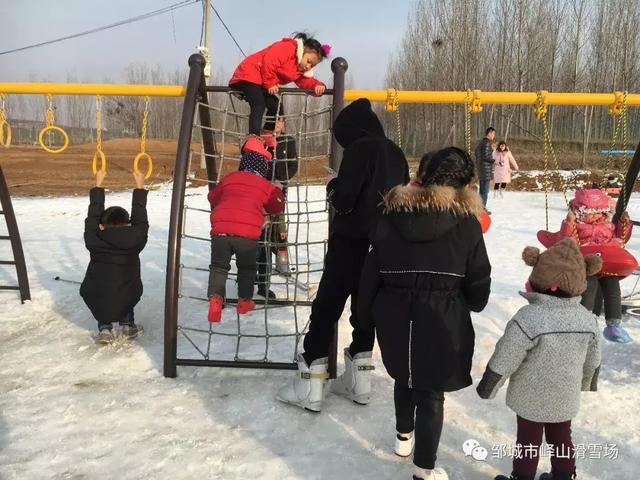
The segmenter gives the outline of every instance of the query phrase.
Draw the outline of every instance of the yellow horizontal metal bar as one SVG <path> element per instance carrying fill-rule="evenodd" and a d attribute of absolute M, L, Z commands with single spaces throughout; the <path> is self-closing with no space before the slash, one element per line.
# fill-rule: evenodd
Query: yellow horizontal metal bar
<path fill-rule="evenodd" d="M 177 85 L 139 85 L 117 84 L 90 84 L 68 83 L 0 83 L 0 93 L 9 94 L 40 94 L 63 95 L 88 95 L 121 96 L 180 97 L 186 95 L 186 87 Z"/>
<path fill-rule="evenodd" d="M 145 85 L 111 84 L 47 83 L 0 83 L 0 93 L 9 94 L 91 95 L 142 96 L 180 97 L 186 95 L 186 87 L 177 85 Z M 399 103 L 423 103 L 446 104 L 456 103 L 463 104 L 471 100 L 467 91 L 415 91 L 397 90 L 395 100 Z M 596 105 L 609 106 L 621 100 L 613 93 L 593 93 L 547 92 L 545 99 L 547 105 Z M 476 96 L 471 98 L 483 104 L 522 104 L 535 105 L 537 98 L 536 92 L 511 92 L 477 91 Z M 348 102 L 364 97 L 374 102 L 386 102 L 388 98 L 388 90 L 346 90 L 344 98 Z M 640 106 L 640 94 L 627 94 L 627 106 Z"/>
<path fill-rule="evenodd" d="M 471 99 L 466 91 L 410 91 L 396 90 L 396 99 L 397 103 L 432 103 L 436 104 L 465 103 Z M 546 105 L 599 105 L 606 106 L 614 104 L 617 100 L 615 93 L 594 93 L 548 92 L 545 97 Z M 535 105 L 537 98 L 537 92 L 507 92 L 479 91 L 477 97 L 471 97 L 478 99 L 481 104 L 522 104 Z M 363 97 L 375 102 L 387 102 L 387 90 L 346 90 L 345 95 L 345 101 L 352 101 Z M 640 94 L 627 94 L 627 106 L 640 106 Z"/>

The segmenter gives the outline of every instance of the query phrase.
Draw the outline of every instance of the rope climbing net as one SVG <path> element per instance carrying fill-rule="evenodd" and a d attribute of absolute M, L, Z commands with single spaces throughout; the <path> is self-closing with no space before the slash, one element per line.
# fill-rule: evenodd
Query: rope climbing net
<path fill-rule="evenodd" d="M 256 310 L 240 317 L 234 308 L 237 301 L 236 281 L 237 277 L 234 260 L 228 276 L 226 306 L 220 323 L 212 324 L 207 321 L 208 301 L 206 297 L 210 258 L 210 209 L 206 193 L 224 176 L 238 169 L 241 147 L 248 135 L 248 106 L 236 92 L 209 93 L 208 104 L 198 103 L 199 118 L 194 122 L 193 137 L 212 132 L 215 145 L 214 154 L 208 154 L 194 142 L 191 148 L 188 182 L 197 189 L 187 191 L 184 209 L 178 297 L 178 335 L 177 358 L 206 360 L 213 366 L 247 366 L 271 368 L 294 368 L 302 337 L 307 329 L 310 309 L 322 272 L 328 232 L 328 212 L 324 183 L 330 155 L 332 106 L 329 102 L 301 93 L 282 93 L 277 118 L 266 117 L 267 121 L 284 121 L 284 130 L 276 137 L 278 142 L 271 165 L 269 180 L 281 182 L 286 195 L 286 206 L 284 214 L 266 217 L 266 224 L 258 248 L 258 274 L 256 278 L 256 290 L 272 291 L 277 295 L 275 299 L 255 294 Z M 204 108 L 211 118 L 211 127 L 207 127 L 201 120 Z M 207 170 L 204 180 L 199 173 L 206 164 Z"/>

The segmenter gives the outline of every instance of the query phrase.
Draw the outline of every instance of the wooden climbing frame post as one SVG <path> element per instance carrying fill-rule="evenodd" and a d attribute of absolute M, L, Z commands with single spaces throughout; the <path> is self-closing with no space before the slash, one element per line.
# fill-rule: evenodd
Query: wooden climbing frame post
<path fill-rule="evenodd" d="M 0 265 L 15 265 L 18 281 L 18 285 L 0 285 L 0 290 L 19 290 L 22 303 L 31 299 L 28 279 L 24 254 L 17 224 L 8 188 L 1 166 L 0 167 L 0 215 L 4 216 L 7 225 L 8 235 L 4 235 L 0 236 L 0 241 L 10 241 L 14 259 L 10 260 L 0 259 Z"/>

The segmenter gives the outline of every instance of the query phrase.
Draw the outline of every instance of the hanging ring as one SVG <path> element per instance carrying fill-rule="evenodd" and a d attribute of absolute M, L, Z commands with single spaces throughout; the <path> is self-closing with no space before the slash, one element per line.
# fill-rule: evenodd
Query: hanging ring
<path fill-rule="evenodd" d="M 133 169 L 135 173 L 139 173 L 139 164 L 140 160 L 147 160 L 147 171 L 144 178 L 147 179 L 150 177 L 153 171 L 153 166 L 152 157 L 148 153 L 144 152 L 139 152 L 134 159 Z"/>
<path fill-rule="evenodd" d="M 67 148 L 69 143 L 69 139 L 67 134 L 62 128 L 52 125 L 51 126 L 47 126 L 40 131 L 38 138 L 39 143 L 42 148 L 47 152 L 56 154 L 63 152 Z M 44 140 L 44 134 L 50 131 L 54 131 L 58 132 L 63 136 L 64 142 L 62 146 L 57 148 L 51 148 L 45 145 Z"/>
<path fill-rule="evenodd" d="M 104 152 L 101 150 L 97 150 L 94 154 L 92 161 L 92 166 L 93 176 L 97 175 L 98 169 L 97 170 L 97 166 L 98 158 L 100 161 L 100 166 L 101 164 L 100 170 L 101 172 L 106 173 L 106 158 Z"/>

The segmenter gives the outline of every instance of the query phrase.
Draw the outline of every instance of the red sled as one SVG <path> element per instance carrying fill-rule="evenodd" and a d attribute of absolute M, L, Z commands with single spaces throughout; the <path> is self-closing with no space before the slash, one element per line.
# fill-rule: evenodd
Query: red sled
<path fill-rule="evenodd" d="M 579 247 L 582 255 L 597 255 L 601 257 L 603 263 L 601 271 L 597 275 L 598 278 L 605 277 L 617 277 L 622 279 L 632 274 L 639 266 L 635 257 L 622 247 L 615 245 L 587 245 Z M 557 232 L 551 232 L 540 230 L 537 234 L 538 239 L 547 249 L 556 243 L 564 238 Z"/>

